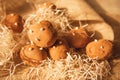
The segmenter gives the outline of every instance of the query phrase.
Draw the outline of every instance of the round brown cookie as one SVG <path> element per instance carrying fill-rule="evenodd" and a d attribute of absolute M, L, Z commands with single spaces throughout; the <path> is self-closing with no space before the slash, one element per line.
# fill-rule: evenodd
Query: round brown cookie
<path fill-rule="evenodd" d="M 11 13 L 13 14 L 8 14 L 2 22 L 2 24 L 9 28 L 9 29 L 14 30 L 12 31 L 18 33 L 22 32 L 24 23 L 24 21 L 20 15 L 18 14 Z"/>
<path fill-rule="evenodd" d="M 23 62 L 28 65 L 35 66 L 39 65 L 41 60 L 43 60 L 43 54 L 47 54 L 47 52 L 43 49 L 38 49 L 40 48 L 35 45 L 27 45 L 23 47 L 20 52 L 20 56 Z"/>
<path fill-rule="evenodd" d="M 57 60 L 66 58 L 67 56 L 67 52 L 69 51 L 69 47 L 66 40 L 61 38 L 57 39 L 57 40 L 53 46 L 49 48 L 49 52 L 50 56 L 53 60 Z"/>
<path fill-rule="evenodd" d="M 113 44 L 109 41 L 104 39 L 100 39 L 100 40 L 97 41 L 97 40 L 94 41 L 89 43 L 86 47 L 86 53 L 89 57 L 94 59 L 95 58 L 98 60 L 104 60 L 110 57 L 112 53 L 112 48 Z"/>
<path fill-rule="evenodd" d="M 69 32 L 66 34 L 66 36 L 67 40 L 72 47 L 77 48 L 81 48 L 85 46 L 89 41 L 89 37 L 85 30 L 81 28 L 77 29 L 73 29 Z"/>
<path fill-rule="evenodd" d="M 32 25 L 32 27 L 31 25 L 28 32 L 28 36 L 30 40 L 31 41 L 37 45 L 38 46 L 43 48 L 44 47 L 48 47 L 52 46 L 55 42 L 57 37 L 57 33 L 55 29 L 54 29 L 52 25 L 49 21 L 44 20 L 40 22 L 40 23 Z"/>

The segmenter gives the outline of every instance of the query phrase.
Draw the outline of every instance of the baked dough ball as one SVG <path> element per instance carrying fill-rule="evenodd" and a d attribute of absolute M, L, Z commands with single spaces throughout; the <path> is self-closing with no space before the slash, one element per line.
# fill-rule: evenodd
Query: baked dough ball
<path fill-rule="evenodd" d="M 28 32 L 28 36 L 30 40 L 31 41 L 37 45 L 38 46 L 43 48 L 44 47 L 48 47 L 52 46 L 55 42 L 57 37 L 57 33 L 50 22 L 45 20 L 41 21 L 40 23 L 32 25 L 32 27 L 31 25 Z"/>
<path fill-rule="evenodd" d="M 67 40 L 72 47 L 77 48 L 81 48 L 85 46 L 89 41 L 89 37 L 85 30 L 81 28 L 77 29 L 73 29 L 69 32 L 68 32 L 66 36 Z"/>
<path fill-rule="evenodd" d="M 108 58 L 109 58 L 112 53 L 112 46 L 113 46 L 111 42 L 107 40 L 102 39 L 100 40 L 96 41 L 98 40 L 96 40 L 92 42 L 89 43 L 86 47 L 86 52 L 89 57 L 94 59 L 95 58 L 99 60 L 104 60 Z"/>
<path fill-rule="evenodd" d="M 2 24 L 9 28 L 9 29 L 14 30 L 12 31 L 18 33 L 22 32 L 24 23 L 24 21 L 20 15 L 19 14 L 15 14 L 14 13 L 7 15 L 3 21 L 2 20 Z"/>
<path fill-rule="evenodd" d="M 51 47 L 49 48 L 49 52 L 50 56 L 53 60 L 57 60 L 66 58 L 67 56 L 67 52 L 69 51 L 69 47 L 65 39 L 60 38 L 58 39 L 57 39 L 56 43 Z"/>
<path fill-rule="evenodd" d="M 38 47 L 35 45 L 27 45 L 23 47 L 20 52 L 20 56 L 22 60 L 24 63 L 25 64 L 33 66 L 35 66 L 39 65 L 41 60 L 43 60 L 43 54 L 47 54 L 47 53 L 44 49 L 40 50 L 39 47 Z"/>

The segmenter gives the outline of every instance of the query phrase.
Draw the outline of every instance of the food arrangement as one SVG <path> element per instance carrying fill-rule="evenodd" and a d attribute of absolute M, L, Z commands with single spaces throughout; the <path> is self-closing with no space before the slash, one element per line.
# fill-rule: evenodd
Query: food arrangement
<path fill-rule="evenodd" d="M 6 79 L 13 79 L 18 80 L 16 79 L 27 80 L 89 80 L 87 79 L 94 80 L 102 80 L 107 78 L 110 72 L 110 66 L 107 60 L 112 55 L 112 51 L 113 43 L 110 41 L 106 39 L 100 39 L 96 40 L 93 36 L 94 36 L 94 33 L 90 34 L 89 29 L 87 29 L 87 27 L 80 26 L 75 26 L 71 25 L 69 21 L 69 17 L 67 13 L 67 11 L 57 8 L 57 6 L 52 3 L 43 3 L 37 10 L 34 14 L 30 14 L 26 19 L 22 19 L 20 15 L 12 13 L 12 14 L 7 15 L 5 19 L 2 22 L 1 29 L 3 34 L 5 30 L 7 32 L 6 36 L 10 36 L 12 37 L 5 39 L 9 41 L 4 41 L 8 46 L 10 41 L 11 44 L 9 49 L 9 45 L 8 47 L 8 51 L 6 55 L 11 54 L 5 58 L 8 58 L 2 63 L 1 64 L 2 68 L 1 72 L 6 70 L 9 74 L 2 75 L 3 78 L 5 76 Z M 14 68 L 11 68 L 7 71 L 6 68 L 7 64 Z M 19 73 L 17 74 L 24 74 L 19 76 L 21 76 L 21 78 L 17 77 L 15 77 L 17 72 Z M 23 69 L 24 67 L 23 72 L 19 72 L 19 69 Z M 16 63 L 19 59 L 20 61 Z M 3 64 L 6 65 L 3 67 Z M 5 36 L 4 34 L 2 35 Z"/>

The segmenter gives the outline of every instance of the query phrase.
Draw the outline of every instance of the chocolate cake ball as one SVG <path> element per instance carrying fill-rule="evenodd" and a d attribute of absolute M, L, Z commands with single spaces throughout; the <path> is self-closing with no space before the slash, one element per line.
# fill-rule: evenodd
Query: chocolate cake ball
<path fill-rule="evenodd" d="M 57 37 L 57 33 L 55 29 L 54 29 L 52 25 L 49 21 L 44 20 L 39 23 L 35 24 L 31 26 L 30 27 L 28 32 L 28 36 L 30 40 L 31 41 L 37 45 L 38 46 L 43 48 L 44 47 L 48 47 L 52 46 L 55 42 Z"/>
<path fill-rule="evenodd" d="M 53 46 L 49 48 L 49 52 L 50 56 L 53 60 L 57 60 L 66 58 L 67 56 L 67 52 L 69 51 L 69 47 L 65 39 L 60 38 L 58 39 L 57 40 Z"/>
<path fill-rule="evenodd" d="M 86 47 L 86 52 L 89 57 L 94 59 L 95 58 L 99 60 L 104 60 L 108 58 L 109 58 L 112 53 L 112 46 L 113 46 L 111 42 L 107 40 L 101 39 L 97 41 L 97 40 L 94 41 L 89 43 Z"/>
<path fill-rule="evenodd" d="M 14 30 L 12 31 L 18 33 L 22 32 L 24 23 L 24 21 L 20 15 L 18 14 L 11 13 L 13 14 L 8 14 L 2 22 L 2 24 L 9 28 L 9 29 Z"/>
<path fill-rule="evenodd" d="M 42 49 L 38 49 L 40 48 L 35 45 L 27 45 L 23 47 L 20 52 L 20 56 L 21 58 L 24 63 L 25 64 L 33 66 L 35 66 L 39 65 L 41 60 L 43 60 L 43 54 L 47 54 L 47 53 L 44 49 L 40 50 Z"/>
<path fill-rule="evenodd" d="M 67 40 L 72 47 L 77 48 L 81 48 L 85 46 L 89 41 L 89 37 L 85 30 L 81 28 L 77 29 L 73 29 L 69 32 L 66 34 L 66 36 Z"/>

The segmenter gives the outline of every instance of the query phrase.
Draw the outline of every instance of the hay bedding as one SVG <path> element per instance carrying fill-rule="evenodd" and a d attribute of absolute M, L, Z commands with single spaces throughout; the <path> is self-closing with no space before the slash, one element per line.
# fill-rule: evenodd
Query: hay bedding
<path fill-rule="evenodd" d="M 2 46 L 2 48 L 0 48 L 0 58 L 2 58 L 0 61 L 0 75 L 1 79 L 6 80 L 103 80 L 103 79 L 107 80 L 107 79 L 110 74 L 111 67 L 110 66 L 108 61 L 107 60 L 103 61 L 100 61 L 94 60 L 86 56 L 84 49 L 80 52 L 75 50 L 72 47 L 69 53 L 67 53 L 68 55 L 66 59 L 63 59 L 56 61 L 49 59 L 41 61 L 41 64 L 36 67 L 33 67 L 22 64 L 24 63 L 22 62 L 18 64 L 15 64 L 15 60 L 13 58 L 13 53 L 17 53 L 22 46 L 26 44 L 25 43 L 29 41 L 26 36 L 26 35 L 28 28 L 30 25 L 38 22 L 45 19 L 45 20 L 49 20 L 58 30 L 58 32 L 63 32 L 73 28 L 74 27 L 70 24 L 68 15 L 66 11 L 67 10 L 63 10 L 57 9 L 53 11 L 49 10 L 49 8 L 47 9 L 39 9 L 35 12 L 33 14 L 29 14 L 24 25 L 24 29 L 22 33 L 18 34 L 12 34 L 14 33 L 10 30 L 2 26 L 4 25 L 1 25 L 0 28 L 0 46 Z M 84 24 L 83 26 L 79 25 L 80 27 L 84 27 Z M 77 27 L 79 26 L 74 26 Z M 86 26 L 85 28 L 87 28 Z"/>

